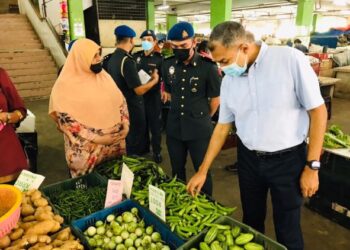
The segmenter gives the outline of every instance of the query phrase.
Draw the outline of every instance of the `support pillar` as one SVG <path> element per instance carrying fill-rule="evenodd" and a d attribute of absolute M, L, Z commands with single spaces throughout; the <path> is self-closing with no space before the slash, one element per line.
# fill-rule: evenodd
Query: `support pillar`
<path fill-rule="evenodd" d="M 155 30 L 155 11 L 154 0 L 148 0 L 147 3 L 147 29 Z"/>
<path fill-rule="evenodd" d="M 171 27 L 175 25 L 177 22 L 177 14 L 167 14 L 166 18 L 166 22 L 167 26 L 166 25 L 167 31 L 169 31 Z"/>
<path fill-rule="evenodd" d="M 312 27 L 313 21 L 313 13 L 315 4 L 315 0 L 299 0 L 298 3 L 296 21 L 297 31 L 298 35 L 303 36 L 309 36 Z"/>
<path fill-rule="evenodd" d="M 218 24 L 224 22 L 224 21 L 228 21 L 231 19 L 232 9 L 232 0 L 217 0 L 213 1 L 213 0 L 211 1 L 210 16 L 210 27 L 213 28 Z"/>

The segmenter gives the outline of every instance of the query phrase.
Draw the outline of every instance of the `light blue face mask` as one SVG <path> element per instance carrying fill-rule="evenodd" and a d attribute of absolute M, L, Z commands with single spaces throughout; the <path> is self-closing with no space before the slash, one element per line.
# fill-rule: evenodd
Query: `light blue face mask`
<path fill-rule="evenodd" d="M 240 53 L 240 49 L 239 51 L 236 58 L 235 62 L 234 62 L 231 64 L 220 68 L 224 71 L 225 75 L 228 75 L 234 77 L 238 77 L 240 76 L 246 71 L 247 67 L 247 54 L 246 56 L 245 63 L 243 67 L 238 65 L 237 62 Z"/>
<path fill-rule="evenodd" d="M 153 43 L 152 43 L 148 41 L 142 41 L 142 46 L 143 50 L 148 51 L 152 49 L 153 47 Z"/>

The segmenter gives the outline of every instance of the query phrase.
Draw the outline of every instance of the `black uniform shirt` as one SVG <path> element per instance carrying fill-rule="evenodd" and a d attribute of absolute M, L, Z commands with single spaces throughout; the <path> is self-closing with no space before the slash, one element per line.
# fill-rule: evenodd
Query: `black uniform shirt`
<path fill-rule="evenodd" d="M 193 140 L 203 138 L 210 137 L 213 129 L 210 114 L 210 108 L 208 98 L 218 97 L 220 93 L 221 78 L 218 71 L 217 65 L 209 59 L 201 56 L 196 52 L 190 63 L 187 65 L 177 61 L 174 56 L 163 61 L 163 77 L 165 85 L 165 90 L 171 94 L 171 107 L 168 115 L 167 130 L 168 135 L 181 140 Z"/>
<path fill-rule="evenodd" d="M 152 52 L 150 55 L 146 56 L 143 50 L 138 52 L 137 52 L 132 56 L 135 58 L 137 65 L 137 69 L 139 70 L 143 70 L 148 74 L 151 76 L 155 68 L 156 69 L 159 70 L 158 71 L 160 82 L 161 78 L 161 74 L 163 58 L 161 54 L 157 52 Z M 150 90 L 144 95 L 150 95 L 161 92 L 160 91 L 160 84 L 158 83 Z"/>
<path fill-rule="evenodd" d="M 133 100 L 142 99 L 142 97 L 137 96 L 134 90 L 135 87 L 141 86 L 141 82 L 139 78 L 136 63 L 132 56 L 124 50 L 117 48 L 109 60 L 108 65 L 108 72 L 112 77 L 122 92 L 128 103 Z"/>

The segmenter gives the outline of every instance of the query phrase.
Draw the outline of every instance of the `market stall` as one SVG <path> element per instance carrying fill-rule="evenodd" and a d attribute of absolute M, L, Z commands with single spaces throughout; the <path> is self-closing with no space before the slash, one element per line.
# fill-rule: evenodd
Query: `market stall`
<path fill-rule="evenodd" d="M 286 248 L 251 228 L 227 216 L 231 215 L 235 208 L 226 207 L 204 194 L 193 197 L 187 193 L 185 184 L 175 178 L 168 177 L 163 171 L 161 167 L 152 161 L 142 158 L 123 157 L 123 159 L 107 162 L 99 166 L 96 172 L 43 187 L 39 190 L 23 191 L 24 197 L 21 202 L 16 205 L 19 212 L 17 218 L 14 222 L 0 238 L 0 249 L 10 250 L 24 247 L 31 250 L 40 249 L 93 249 L 142 250 L 150 249 L 155 250 L 192 249 L 228 249 L 232 250 L 247 249 L 261 250 L 266 249 L 284 250 Z M 128 186 L 128 182 L 132 187 L 129 194 L 122 187 Z M 125 171 L 132 173 L 132 181 L 129 176 L 125 179 Z M 0 186 L 0 200 L 4 197 Z M 22 190 L 27 185 L 20 185 Z M 118 198 L 123 193 L 123 197 Z"/>
<path fill-rule="evenodd" d="M 335 96 L 341 98 L 345 98 L 349 99 L 350 97 L 350 66 L 343 66 L 345 67 L 340 67 L 334 68 L 335 73 L 337 78 L 341 80 L 337 83 L 337 87 L 335 90 Z"/>

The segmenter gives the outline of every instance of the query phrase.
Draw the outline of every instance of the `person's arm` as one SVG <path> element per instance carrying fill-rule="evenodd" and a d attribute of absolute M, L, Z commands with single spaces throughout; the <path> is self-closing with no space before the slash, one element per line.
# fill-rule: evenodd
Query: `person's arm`
<path fill-rule="evenodd" d="M 324 133 L 325 133 L 327 121 L 327 114 L 323 99 L 321 95 L 318 79 L 309 62 L 306 56 L 299 51 L 295 50 L 295 55 L 293 64 L 295 67 L 293 72 L 295 84 L 296 94 L 300 103 L 308 112 L 310 117 L 309 136 L 309 143 L 307 155 L 307 160 L 309 161 L 314 160 L 319 161 L 322 149 Z M 300 186 L 303 197 L 310 197 L 316 193 L 319 184 L 318 171 L 313 170 L 306 166 L 305 166 L 300 179 Z"/>
<path fill-rule="evenodd" d="M 161 93 L 161 100 L 165 103 L 169 101 L 171 101 L 171 85 L 169 83 L 169 79 L 168 79 L 166 70 L 167 70 L 166 62 L 163 59 L 162 68 L 162 77 L 164 86 L 164 90 Z"/>
<path fill-rule="evenodd" d="M 25 118 L 27 114 L 27 111 L 25 107 L 22 99 L 19 95 L 15 87 L 10 78 L 5 70 L 0 68 L 0 88 L 5 96 L 8 104 L 8 108 L 7 113 L 0 109 L 0 118 L 1 122 L 6 123 L 17 124 Z"/>
<path fill-rule="evenodd" d="M 307 156 L 307 161 L 313 161 L 311 160 L 319 161 L 322 149 L 323 144 L 324 134 L 326 130 L 327 118 L 327 111 L 324 104 L 309 111 L 310 121 L 309 138 L 309 142 Z M 302 193 L 304 197 L 310 197 L 314 195 L 317 191 L 319 186 L 318 171 L 311 169 L 306 165 L 300 179 L 300 185 Z"/>
<path fill-rule="evenodd" d="M 221 150 L 222 146 L 223 146 L 228 135 L 232 127 L 232 123 L 222 124 L 218 123 L 215 128 L 212 136 L 205 156 L 203 161 L 196 174 L 192 177 L 187 185 L 187 191 L 193 196 L 199 193 L 206 180 L 207 174 L 212 163 Z"/>
<path fill-rule="evenodd" d="M 145 84 L 142 85 L 135 88 L 134 89 L 135 93 L 140 96 L 144 95 L 147 92 L 157 84 L 158 84 L 159 80 L 159 77 L 157 69 L 155 69 L 152 74 L 150 81 Z"/>
<path fill-rule="evenodd" d="M 210 105 L 210 116 L 213 116 L 217 110 L 220 104 L 220 89 L 222 78 L 219 73 L 218 68 L 216 64 L 212 63 L 208 71 L 208 74 L 206 82 L 207 87 L 207 97 L 211 98 L 209 103 Z"/>
<path fill-rule="evenodd" d="M 209 103 L 210 105 L 210 116 L 213 116 L 216 112 L 220 104 L 220 97 L 213 97 L 215 98 L 211 98 Z"/>

